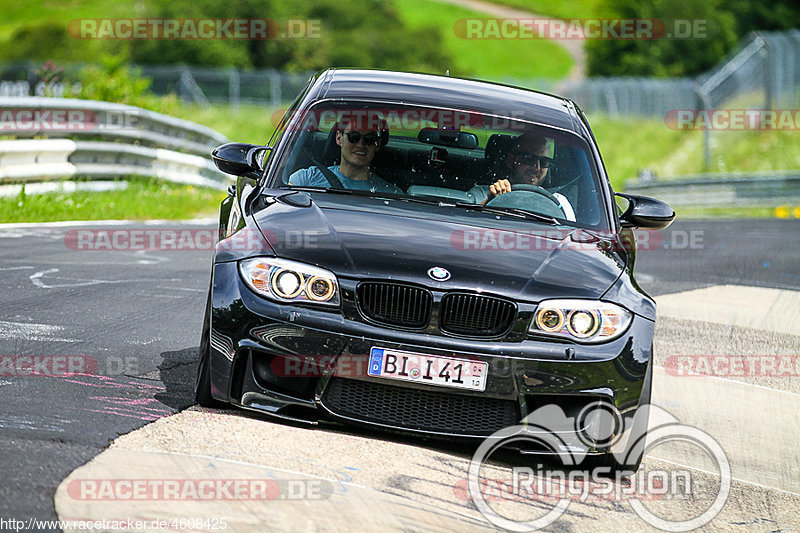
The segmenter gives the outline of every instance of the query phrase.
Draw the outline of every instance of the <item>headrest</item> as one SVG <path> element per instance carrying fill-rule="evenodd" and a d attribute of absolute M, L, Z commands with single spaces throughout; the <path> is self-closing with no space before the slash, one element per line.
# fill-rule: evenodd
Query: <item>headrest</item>
<path fill-rule="evenodd" d="M 485 158 L 489 164 L 489 168 L 493 170 L 497 170 L 504 167 L 506 158 L 513 146 L 515 141 L 515 137 L 511 135 L 499 134 L 492 134 L 488 140 L 485 149 Z"/>

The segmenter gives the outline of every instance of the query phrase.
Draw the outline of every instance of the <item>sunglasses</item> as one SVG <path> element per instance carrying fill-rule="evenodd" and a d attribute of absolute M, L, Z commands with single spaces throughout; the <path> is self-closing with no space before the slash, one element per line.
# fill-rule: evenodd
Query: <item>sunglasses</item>
<path fill-rule="evenodd" d="M 516 161 L 526 165 L 533 166 L 538 163 L 540 168 L 545 169 L 549 169 L 553 163 L 553 159 L 549 157 L 536 155 L 534 154 L 522 152 L 516 152 L 514 155 Z"/>
<path fill-rule="evenodd" d="M 356 144 L 363 138 L 364 142 L 367 146 L 372 145 L 377 145 L 380 138 L 378 134 L 373 132 L 363 134 L 357 131 L 344 132 L 351 144 Z"/>

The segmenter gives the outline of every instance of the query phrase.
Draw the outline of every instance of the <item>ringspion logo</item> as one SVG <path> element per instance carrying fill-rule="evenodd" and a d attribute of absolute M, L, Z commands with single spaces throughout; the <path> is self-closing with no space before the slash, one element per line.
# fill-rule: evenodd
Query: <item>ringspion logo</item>
<path fill-rule="evenodd" d="M 576 416 L 569 416 L 556 404 L 541 406 L 524 418 L 526 423 L 499 430 L 483 441 L 472 456 L 466 483 L 458 482 L 452 487 L 457 498 L 468 497 L 485 519 L 493 525 L 509 531 L 526 532 L 548 527 L 566 512 L 570 504 L 608 500 L 626 503 L 640 519 L 651 526 L 666 531 L 690 531 L 703 526 L 715 518 L 725 505 L 731 488 L 731 467 L 725 451 L 710 435 L 695 427 L 683 424 L 665 410 L 654 405 L 639 405 L 633 417 L 614 416 L 613 411 L 591 403 Z M 594 447 L 605 448 L 619 465 L 631 464 L 636 457 L 644 457 L 663 445 L 699 452 L 710 460 L 712 474 L 719 474 L 717 484 L 697 482 L 696 472 L 677 468 L 666 470 L 649 468 L 645 463 L 637 470 L 623 469 L 612 472 L 610 466 L 595 466 L 589 457 Z M 516 449 L 538 450 L 561 462 L 561 468 L 546 469 L 540 464 L 535 468 L 514 466 L 507 476 L 507 466 L 494 465 L 489 459 L 499 450 L 512 446 Z M 661 502 L 671 505 L 692 502 L 692 513 L 684 513 L 679 505 L 664 518 L 664 509 L 657 506 Z M 517 501 L 524 504 L 524 513 L 511 513 Z M 595 426 L 590 437 L 584 429 Z M 504 505 L 489 505 L 500 500 Z"/>

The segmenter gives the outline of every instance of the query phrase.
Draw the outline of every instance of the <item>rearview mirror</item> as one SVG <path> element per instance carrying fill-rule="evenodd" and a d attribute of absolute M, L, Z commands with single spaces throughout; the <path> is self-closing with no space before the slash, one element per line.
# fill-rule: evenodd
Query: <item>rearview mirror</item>
<path fill-rule="evenodd" d="M 211 152 L 212 160 L 219 170 L 225 173 L 237 176 L 248 176 L 256 179 L 260 178 L 262 168 L 257 159 L 257 156 L 260 152 L 272 149 L 268 146 L 261 146 L 243 143 L 228 143 L 218 147 Z"/>
<path fill-rule="evenodd" d="M 675 217 L 675 212 L 669 205 L 656 199 L 644 196 L 616 193 L 616 195 L 627 200 L 627 205 L 624 212 L 620 216 L 620 221 L 623 227 L 633 227 L 645 229 L 663 229 L 669 226 L 673 221 Z"/>
<path fill-rule="evenodd" d="M 467 149 L 474 149 L 478 147 L 478 138 L 476 134 L 454 130 L 439 129 L 431 128 L 423 128 L 418 135 L 418 141 L 423 143 L 437 145 Z"/>

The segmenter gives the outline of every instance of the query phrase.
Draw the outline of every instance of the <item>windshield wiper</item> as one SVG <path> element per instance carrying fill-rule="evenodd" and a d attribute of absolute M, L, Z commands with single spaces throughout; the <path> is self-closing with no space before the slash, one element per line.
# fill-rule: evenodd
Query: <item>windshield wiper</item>
<path fill-rule="evenodd" d="M 392 200 L 429 205 L 435 205 L 443 207 L 457 207 L 489 213 L 542 222 L 557 226 L 562 224 L 554 217 L 513 207 L 496 207 L 460 201 L 447 202 L 441 199 L 418 196 L 407 196 L 388 193 L 373 192 L 368 190 L 350 189 L 341 189 L 330 187 L 290 186 L 290 190 L 297 190 L 307 192 L 321 192 L 371 197 L 377 199 Z"/>
<path fill-rule="evenodd" d="M 411 196 L 407 196 L 402 198 L 398 198 L 399 200 L 404 201 L 423 204 L 429 205 L 433 205 L 451 207 L 455 205 L 455 202 L 449 202 L 439 199 L 429 197 Z"/>
<path fill-rule="evenodd" d="M 378 192 L 373 192 L 369 190 L 351 189 L 340 189 L 328 187 L 292 186 L 290 190 L 298 190 L 306 192 L 319 192 L 342 193 L 352 195 L 368 197 L 377 199 L 401 201 L 406 202 L 419 203 L 429 205 L 434 205 L 453 206 L 454 204 L 431 198 L 400 195 L 392 193 Z"/>
<path fill-rule="evenodd" d="M 354 190 L 348 189 L 342 189 L 331 187 L 323 187 L 301 186 L 297 186 L 291 185 L 287 187 L 280 187 L 289 190 L 294 190 L 306 192 L 323 192 L 345 194 L 352 194 Z"/>
<path fill-rule="evenodd" d="M 543 222 L 556 226 L 561 224 L 555 217 L 517 208 L 507 207 L 495 207 L 482 204 L 477 204 L 465 202 L 455 202 L 455 206 L 489 213 L 510 216 Z"/>

